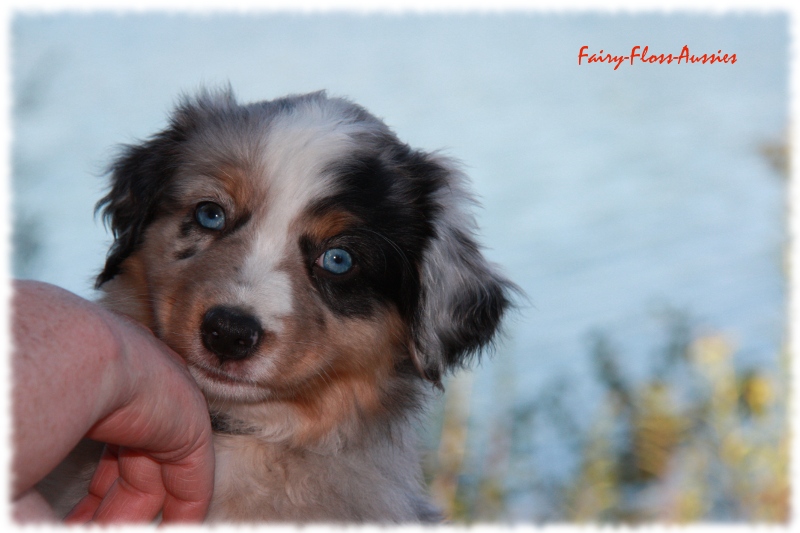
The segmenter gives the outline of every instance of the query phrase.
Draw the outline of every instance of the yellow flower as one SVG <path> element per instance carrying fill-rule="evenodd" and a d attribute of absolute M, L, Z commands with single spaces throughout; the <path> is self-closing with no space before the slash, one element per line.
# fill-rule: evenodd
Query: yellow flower
<path fill-rule="evenodd" d="M 768 377 L 755 373 L 751 373 L 743 379 L 740 387 L 741 397 L 745 405 L 750 412 L 758 416 L 763 415 L 768 408 L 773 403 L 775 395 L 774 388 L 772 381 Z"/>

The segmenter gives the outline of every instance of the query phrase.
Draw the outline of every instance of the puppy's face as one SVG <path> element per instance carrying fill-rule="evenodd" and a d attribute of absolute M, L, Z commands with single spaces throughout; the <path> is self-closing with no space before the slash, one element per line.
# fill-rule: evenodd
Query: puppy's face
<path fill-rule="evenodd" d="M 415 369 L 436 382 L 443 371 L 490 340 L 506 303 L 507 283 L 486 264 L 471 237 L 471 219 L 462 212 L 459 177 L 444 162 L 400 143 L 385 125 L 355 105 L 316 94 L 239 107 L 229 95 L 206 96 L 177 110 L 170 127 L 143 145 L 131 147 L 115 165 L 112 190 L 103 201 L 117 238 L 99 282 L 110 295 L 111 304 L 143 321 L 186 360 L 193 375 L 210 398 L 238 402 L 304 398 L 333 383 L 347 383 L 350 390 L 361 390 L 361 402 L 379 402 L 381 383 L 400 372 Z"/>

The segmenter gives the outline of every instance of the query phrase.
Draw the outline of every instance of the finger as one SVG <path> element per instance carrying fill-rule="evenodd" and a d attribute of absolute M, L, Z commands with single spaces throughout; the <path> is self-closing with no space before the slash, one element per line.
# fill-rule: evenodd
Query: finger
<path fill-rule="evenodd" d="M 213 453 L 205 454 L 200 451 L 190 456 L 185 464 L 171 465 L 165 465 L 161 468 L 165 488 L 167 492 L 163 512 L 163 522 L 200 522 L 205 518 L 210 502 L 213 490 L 214 460 Z"/>
<path fill-rule="evenodd" d="M 102 499 L 94 495 L 90 494 L 81 499 L 80 501 L 68 514 L 64 519 L 64 522 L 71 525 L 86 524 L 91 521 L 102 500 Z"/>
<path fill-rule="evenodd" d="M 104 449 L 97 467 L 91 481 L 88 492 L 102 499 L 119 476 L 119 446 L 106 445 Z"/>
<path fill-rule="evenodd" d="M 91 520 L 103 499 L 119 476 L 118 457 L 118 447 L 106 444 L 97 467 L 90 483 L 87 495 L 69 512 L 64 521 L 71 524 L 87 523 Z"/>
<path fill-rule="evenodd" d="M 164 500 L 164 494 L 152 494 L 142 492 L 130 486 L 124 479 L 120 478 L 115 483 L 100 504 L 92 517 L 92 521 L 100 524 L 123 523 L 140 523 L 153 521 L 163 506 Z"/>
<path fill-rule="evenodd" d="M 119 476 L 107 492 L 95 513 L 93 520 L 99 523 L 152 521 L 156 517 L 163 507 L 166 493 L 161 476 L 161 465 L 146 455 L 128 450 L 121 449 L 119 453 Z"/>
<path fill-rule="evenodd" d="M 201 523 L 205 518 L 208 511 L 208 503 L 203 501 L 194 501 L 194 502 L 177 499 L 170 495 L 168 495 L 165 500 L 163 509 L 162 520 L 163 523 Z"/>

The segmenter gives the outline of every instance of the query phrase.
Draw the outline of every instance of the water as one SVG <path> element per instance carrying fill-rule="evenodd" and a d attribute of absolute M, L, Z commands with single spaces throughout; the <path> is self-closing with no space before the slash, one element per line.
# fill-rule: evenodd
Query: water
<path fill-rule="evenodd" d="M 110 238 L 91 210 L 103 191 L 102 170 L 114 154 L 113 145 L 146 137 L 165 125 L 165 115 L 180 92 L 229 82 L 243 102 L 320 89 L 352 98 L 383 118 L 413 147 L 440 149 L 464 162 L 483 204 L 478 214 L 487 253 L 527 294 L 529 301 L 506 327 L 506 340 L 475 376 L 472 401 L 478 435 L 499 408 L 496 389 L 511 386 L 504 403 L 523 404 L 555 378 L 566 379 L 571 406 L 578 420 L 590 420 L 597 399 L 586 335 L 597 328 L 611 332 L 627 358 L 623 370 L 634 380 L 651 372 L 648 356 L 662 340 L 652 312 L 666 307 L 686 311 L 700 328 L 724 333 L 736 343 L 738 364 L 775 371 L 785 333 L 786 286 L 782 256 L 786 240 L 786 183 L 760 152 L 765 144 L 784 142 L 788 125 L 788 17 L 780 14 L 712 16 L 519 14 L 496 15 L 384 16 L 334 15 L 81 15 L 15 16 L 12 26 L 12 77 L 14 97 L 13 188 L 17 238 L 16 275 L 49 281 L 91 298 L 91 281 L 103 262 Z M 581 47 L 627 55 L 633 45 L 649 46 L 651 53 L 679 53 L 684 44 L 694 53 L 737 53 L 736 65 L 609 65 L 577 65 L 577 55 Z M 544 466 L 567 462 L 563 451 L 553 448 L 545 454 Z"/>

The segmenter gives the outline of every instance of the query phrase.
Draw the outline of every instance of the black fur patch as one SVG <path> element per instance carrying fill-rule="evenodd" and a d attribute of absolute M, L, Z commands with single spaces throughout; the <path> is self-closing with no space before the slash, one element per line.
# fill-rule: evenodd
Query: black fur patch
<path fill-rule="evenodd" d="M 325 301 L 335 312 L 352 316 L 368 316 L 376 302 L 393 303 L 407 320 L 413 315 L 420 288 L 419 266 L 425 248 L 433 233 L 430 217 L 437 209 L 431 200 L 431 194 L 445 183 L 431 165 L 422 173 L 421 156 L 395 140 L 383 139 L 388 145 L 382 145 L 372 153 L 365 152 L 338 163 L 328 170 L 335 176 L 337 193 L 310 207 L 310 215 L 320 216 L 331 210 L 350 212 L 363 224 L 323 243 L 313 243 L 306 237 L 301 240 L 301 247 L 310 266 L 310 273 Z M 358 270 L 352 275 L 339 278 L 320 271 L 313 263 L 322 252 L 333 247 L 343 248 L 352 254 Z"/>

